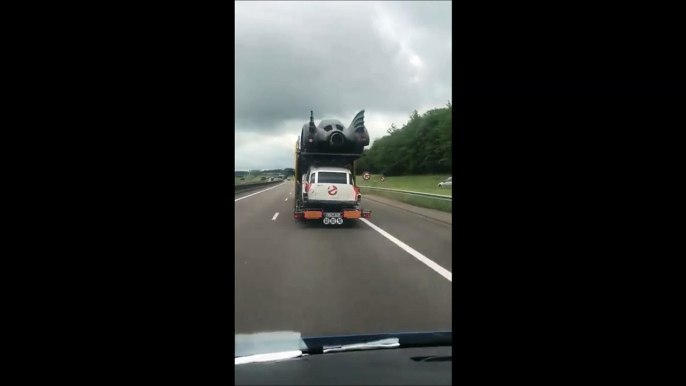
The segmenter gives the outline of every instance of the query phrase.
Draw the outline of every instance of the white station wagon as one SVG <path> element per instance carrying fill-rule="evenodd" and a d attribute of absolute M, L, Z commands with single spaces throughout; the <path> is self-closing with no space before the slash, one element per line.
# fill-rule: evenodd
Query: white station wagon
<path fill-rule="evenodd" d="M 440 188 L 448 187 L 452 188 L 452 177 L 449 177 L 449 178 L 439 183 L 438 186 Z"/>

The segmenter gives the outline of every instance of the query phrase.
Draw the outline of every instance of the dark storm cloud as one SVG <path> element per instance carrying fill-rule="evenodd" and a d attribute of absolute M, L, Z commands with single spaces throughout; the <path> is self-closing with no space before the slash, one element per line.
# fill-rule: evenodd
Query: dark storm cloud
<path fill-rule="evenodd" d="M 373 137 L 378 136 L 391 124 L 380 120 L 392 120 L 400 127 L 412 110 L 443 106 L 451 96 L 451 4 L 447 2 L 279 2 L 275 1 L 263 2 L 236 2 L 235 80 L 236 126 L 236 167 L 250 163 L 242 158 L 252 137 L 246 133 L 265 135 L 275 140 L 279 137 L 294 142 L 302 125 L 309 119 L 309 110 L 314 110 L 316 122 L 325 118 L 338 118 L 347 125 L 357 111 L 366 108 L 368 121 L 385 127 L 369 128 Z M 283 146 L 270 155 L 274 162 L 292 163 L 292 151 Z"/>

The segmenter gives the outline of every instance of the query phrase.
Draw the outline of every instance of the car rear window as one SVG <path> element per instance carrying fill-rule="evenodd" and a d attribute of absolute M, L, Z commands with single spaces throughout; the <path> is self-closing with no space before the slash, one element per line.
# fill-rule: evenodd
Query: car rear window
<path fill-rule="evenodd" d="M 347 184 L 347 173 L 341 172 L 318 172 L 318 183 L 330 183 Z"/>

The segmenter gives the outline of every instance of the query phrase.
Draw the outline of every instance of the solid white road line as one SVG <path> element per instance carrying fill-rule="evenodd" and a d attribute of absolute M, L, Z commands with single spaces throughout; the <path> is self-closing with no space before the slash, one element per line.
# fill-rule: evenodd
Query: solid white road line
<path fill-rule="evenodd" d="M 263 190 L 252 194 L 235 199 L 235 201 L 237 201 L 253 196 L 258 194 L 275 188 L 283 185 L 284 184 L 280 184 Z"/>
<path fill-rule="evenodd" d="M 279 212 L 276 212 L 272 219 L 272 220 L 276 220 L 277 216 L 278 218 Z"/>
<path fill-rule="evenodd" d="M 369 221 L 363 218 L 360 219 L 360 220 L 401 248 L 432 269 L 447 279 L 452 282 L 452 273 L 412 248 Z"/>

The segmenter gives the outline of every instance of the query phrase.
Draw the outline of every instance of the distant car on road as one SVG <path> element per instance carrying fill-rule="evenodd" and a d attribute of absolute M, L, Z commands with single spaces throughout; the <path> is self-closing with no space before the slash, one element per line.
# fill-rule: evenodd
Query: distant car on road
<path fill-rule="evenodd" d="M 452 177 L 449 177 L 449 178 L 439 183 L 438 186 L 440 188 L 448 187 L 452 187 Z"/>

